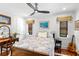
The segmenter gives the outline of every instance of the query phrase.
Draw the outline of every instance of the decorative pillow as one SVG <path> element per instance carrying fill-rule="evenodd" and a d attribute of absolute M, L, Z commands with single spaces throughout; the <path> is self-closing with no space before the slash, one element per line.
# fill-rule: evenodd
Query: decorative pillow
<path fill-rule="evenodd" d="M 38 32 L 38 37 L 48 38 L 46 37 L 48 37 L 48 33 L 45 31 L 42 31 Z"/>

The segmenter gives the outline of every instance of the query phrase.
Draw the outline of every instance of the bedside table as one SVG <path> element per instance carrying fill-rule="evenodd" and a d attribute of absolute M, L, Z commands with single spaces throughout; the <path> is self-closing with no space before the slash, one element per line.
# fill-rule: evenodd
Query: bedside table
<path fill-rule="evenodd" d="M 56 51 L 60 53 L 61 53 L 61 49 L 62 43 L 60 40 L 55 39 L 55 51 Z M 59 51 L 57 51 L 57 50 L 58 50 Z"/>

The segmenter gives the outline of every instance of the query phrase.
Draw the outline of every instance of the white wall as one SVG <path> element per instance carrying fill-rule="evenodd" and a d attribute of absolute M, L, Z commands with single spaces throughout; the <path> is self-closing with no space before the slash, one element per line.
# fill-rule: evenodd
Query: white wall
<path fill-rule="evenodd" d="M 76 12 L 76 20 L 79 20 L 79 8 Z"/>

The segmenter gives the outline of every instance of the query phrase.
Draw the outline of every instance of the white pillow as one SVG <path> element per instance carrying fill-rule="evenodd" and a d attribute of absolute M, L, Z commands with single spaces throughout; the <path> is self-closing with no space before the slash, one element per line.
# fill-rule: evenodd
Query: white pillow
<path fill-rule="evenodd" d="M 39 33 L 38 31 L 38 37 L 48 38 L 46 37 L 48 37 L 48 33 L 44 31 L 40 31 Z"/>

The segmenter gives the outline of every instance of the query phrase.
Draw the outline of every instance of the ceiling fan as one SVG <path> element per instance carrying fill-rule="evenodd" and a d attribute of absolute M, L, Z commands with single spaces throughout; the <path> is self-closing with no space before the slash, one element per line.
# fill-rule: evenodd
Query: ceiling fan
<path fill-rule="evenodd" d="M 30 3 L 25 3 L 35 11 L 29 15 L 31 15 L 31 16 L 35 14 L 35 12 L 48 14 L 49 13 L 51 12 L 47 11 L 38 10 L 38 3 L 33 4 L 36 6 L 34 6 Z"/>

